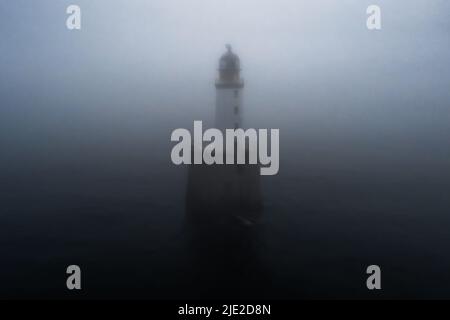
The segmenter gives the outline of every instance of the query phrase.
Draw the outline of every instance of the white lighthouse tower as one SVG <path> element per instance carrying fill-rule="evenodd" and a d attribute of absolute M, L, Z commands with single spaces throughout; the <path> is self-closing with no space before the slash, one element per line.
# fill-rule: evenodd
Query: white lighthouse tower
<path fill-rule="evenodd" d="M 237 164 L 236 162 L 232 165 L 210 164 L 205 163 L 189 167 L 188 180 L 186 196 L 186 212 L 190 218 L 208 221 L 208 225 L 201 222 L 200 226 L 207 226 L 222 225 L 229 226 L 230 222 L 236 221 L 249 225 L 258 220 L 262 212 L 262 199 L 260 187 L 260 164 Z M 216 82 L 216 104 L 215 127 L 224 133 L 225 129 L 232 129 L 243 128 L 242 94 L 244 83 L 240 76 L 240 61 L 238 56 L 232 52 L 231 46 L 227 44 L 227 51 L 219 60 L 219 76 Z M 236 156 L 236 148 L 232 154 Z M 231 150 L 224 150 L 225 154 Z"/>
<path fill-rule="evenodd" d="M 216 82 L 216 105 L 215 124 L 216 128 L 223 130 L 226 129 L 236 129 L 242 127 L 242 94 L 244 83 L 240 76 L 240 61 L 238 56 L 232 52 L 232 49 L 230 45 L 226 45 L 227 51 L 220 59 L 219 64 L 219 76 Z"/>

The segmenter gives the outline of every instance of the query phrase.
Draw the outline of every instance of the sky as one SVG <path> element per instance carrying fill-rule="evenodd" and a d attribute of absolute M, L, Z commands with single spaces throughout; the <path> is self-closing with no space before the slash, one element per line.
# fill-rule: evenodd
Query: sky
<path fill-rule="evenodd" d="M 382 10 L 382 32 L 369 32 L 366 27 L 366 7 L 374 1 L 325 0 L 313 1 L 210 1 L 135 1 L 39 1 L 2 1 L 0 30 L 3 41 L 0 45 L 3 74 L 2 87 L 19 85 L 40 86 L 43 80 L 62 87 L 72 82 L 95 85 L 94 81 L 113 81 L 116 86 L 122 78 L 137 82 L 147 81 L 168 88 L 186 83 L 204 83 L 214 77 L 218 57 L 224 50 L 224 43 L 231 43 L 242 60 L 244 77 L 252 84 L 289 88 L 289 87 L 326 85 L 334 80 L 350 77 L 365 79 L 372 77 L 379 83 L 400 80 L 408 86 L 417 84 L 407 73 L 433 78 L 437 70 L 449 74 L 449 66 L 444 64 L 450 48 L 448 14 L 450 7 L 449 1 L 376 1 Z M 73 2 L 82 8 L 82 31 L 69 32 L 65 27 L 65 8 Z M 268 74 L 274 83 L 268 84 L 265 78 Z M 433 83 L 435 89 L 439 89 L 439 83 Z M 428 83 L 437 80 L 426 78 Z"/>
<path fill-rule="evenodd" d="M 37 145 L 44 147 L 43 140 L 71 144 L 91 141 L 93 134 L 128 141 L 142 132 L 136 128 L 167 128 L 157 134 L 162 140 L 176 127 L 190 127 L 195 119 L 212 120 L 214 107 L 214 80 L 217 74 L 217 62 L 229 42 L 241 59 L 245 83 L 244 104 L 245 120 L 251 126 L 283 128 L 294 136 L 302 129 L 316 133 L 321 130 L 329 135 L 340 133 L 357 137 L 361 132 L 378 136 L 426 137 L 443 139 L 449 132 L 450 72 L 449 2 L 442 0 L 385 1 L 331 0 L 301 1 L 234 0 L 148 1 L 128 0 L 62 1 L 0 0 L 0 47 L 1 141 L 7 148 L 19 150 L 28 142 L 41 137 Z M 382 14 L 382 31 L 369 31 L 366 27 L 366 7 L 372 4 L 380 5 Z M 82 27 L 80 31 L 69 31 L 66 27 L 66 7 L 71 4 L 80 5 L 82 12 Z"/>

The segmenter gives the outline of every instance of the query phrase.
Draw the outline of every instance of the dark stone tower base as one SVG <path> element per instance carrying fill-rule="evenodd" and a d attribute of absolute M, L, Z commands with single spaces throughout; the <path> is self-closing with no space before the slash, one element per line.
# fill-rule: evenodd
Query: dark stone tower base
<path fill-rule="evenodd" d="M 262 199 L 260 185 L 260 165 L 224 165 L 211 165 L 202 164 L 189 166 L 186 200 L 187 218 L 193 221 L 203 221 L 209 224 L 227 224 L 233 222 L 237 222 L 249 226 L 257 222 L 261 215 L 262 211 Z"/>

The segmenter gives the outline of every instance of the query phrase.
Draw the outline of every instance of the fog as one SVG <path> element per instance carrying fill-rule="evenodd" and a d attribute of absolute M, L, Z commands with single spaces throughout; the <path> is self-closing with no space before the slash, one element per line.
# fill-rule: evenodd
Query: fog
<path fill-rule="evenodd" d="M 195 118 L 210 123 L 214 115 L 214 84 L 218 58 L 224 52 L 224 43 L 230 43 L 241 58 L 245 84 L 245 123 L 250 127 L 281 128 L 282 149 L 289 154 L 326 145 L 333 158 L 353 147 L 376 149 L 376 144 L 391 143 L 390 149 L 403 154 L 410 152 L 409 161 L 423 157 L 424 153 L 434 152 L 427 164 L 445 166 L 446 144 L 450 129 L 449 92 L 450 77 L 449 2 L 442 1 L 376 1 L 382 10 L 382 31 L 369 31 L 366 27 L 366 9 L 369 1 L 85 1 L 78 3 L 82 11 L 82 31 L 68 31 L 65 26 L 67 1 L 41 1 L 39 5 L 28 1 L 2 2 L 0 57 L 2 69 L 0 81 L 1 105 L 1 141 L 4 151 L 3 160 L 17 164 L 50 151 L 66 150 L 72 158 L 81 146 L 134 145 L 153 149 L 160 154 L 157 144 L 169 148 L 169 132 L 178 127 L 190 128 Z M 317 158 L 328 158 L 324 153 Z"/>
<path fill-rule="evenodd" d="M 448 11 L 450 4 L 445 1 L 376 1 L 382 10 L 382 31 L 370 31 L 366 27 L 366 9 L 370 1 L 195 1 L 76 1 L 82 10 L 82 31 L 68 31 L 65 26 L 67 1 L 42 1 L 38 4 L 27 1 L 2 2 L 0 57 L 2 69 L 0 81 L 1 103 L 1 142 L 6 153 L 2 155 L 3 160 L 14 162 L 47 153 L 46 148 L 71 150 L 80 145 L 126 145 L 144 143 L 148 146 L 168 143 L 170 131 L 178 127 L 190 127 L 196 118 L 210 123 L 214 115 L 214 83 L 218 59 L 224 51 L 224 43 L 230 43 L 241 58 L 245 84 L 245 120 L 248 126 L 281 128 L 282 148 L 287 152 L 304 152 L 294 146 L 300 140 L 316 148 L 324 143 L 336 146 L 358 144 L 368 146 L 388 140 L 395 145 L 391 149 L 414 148 L 418 144 L 425 148 L 445 143 L 449 134 L 450 68 L 448 61 L 450 50 Z M 432 148 L 437 157 L 434 163 L 442 161 L 438 148 Z M 418 158 L 424 152 L 416 150 Z"/>
<path fill-rule="evenodd" d="M 406 272 L 407 281 L 394 271 L 391 295 L 401 292 L 410 279 L 426 279 L 429 291 L 415 286 L 416 294 L 448 294 L 448 285 L 440 280 L 448 271 L 448 214 L 450 110 L 450 19 L 450 2 L 443 0 L 376 1 L 354 0 L 269 1 L 265 0 L 189 1 L 85 0 L 63 1 L 1 0 L 0 7 L 0 169 L 2 204 L 0 242 L 6 253 L 4 288 L 19 288 L 20 281 L 36 281 L 30 290 L 58 287 L 61 264 L 76 257 L 101 273 L 105 265 L 111 266 L 110 274 L 103 274 L 107 282 L 115 269 L 131 271 L 121 280 L 135 295 L 135 287 L 150 289 L 143 294 L 158 295 L 160 288 L 167 288 L 167 295 L 174 296 L 181 285 L 173 274 L 185 275 L 174 268 L 188 264 L 175 260 L 190 251 L 179 249 L 184 242 L 179 230 L 184 213 L 185 171 L 170 162 L 170 133 L 177 128 L 191 128 L 195 119 L 212 125 L 218 60 L 229 42 L 240 57 L 244 81 L 244 121 L 247 127 L 280 129 L 280 174 L 262 181 L 265 197 L 266 232 L 262 238 L 269 244 L 259 251 L 274 279 L 277 292 L 269 290 L 265 297 L 301 296 L 305 287 L 322 296 L 341 288 L 340 276 L 328 275 L 331 262 L 336 273 L 346 279 L 349 268 L 358 280 L 361 264 L 376 257 L 392 270 L 404 270 L 404 265 L 419 266 Z M 366 7 L 377 3 L 382 9 L 382 31 L 369 31 L 366 27 Z M 79 32 L 66 29 L 66 7 L 77 3 L 82 9 L 82 27 Z M 345 282 L 342 294 L 355 294 L 355 283 Z M 136 264 L 121 265 L 116 259 L 123 256 Z M 41 267 L 52 261 L 53 274 Z M 24 277 L 22 267 L 29 268 L 29 278 Z M 246 287 L 258 293 L 255 282 Z M 192 288 L 188 282 L 184 288 L 189 295 Z M 425 248 L 429 259 L 422 259 Z M 36 275 L 37 265 L 43 276 Z"/>

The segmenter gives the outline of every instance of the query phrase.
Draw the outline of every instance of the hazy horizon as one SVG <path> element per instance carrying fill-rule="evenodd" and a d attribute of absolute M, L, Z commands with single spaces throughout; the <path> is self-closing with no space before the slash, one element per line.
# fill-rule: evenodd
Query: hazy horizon
<path fill-rule="evenodd" d="M 186 232 L 183 228 L 186 167 L 175 167 L 170 160 L 170 133 L 177 128 L 192 128 L 194 119 L 213 123 L 218 60 L 229 42 L 240 57 L 245 85 L 243 96 L 244 123 L 251 127 L 280 129 L 280 170 L 277 176 L 263 180 L 265 224 L 256 245 L 256 259 L 241 265 L 249 269 L 225 275 L 225 282 L 235 292 L 232 279 L 242 279 L 243 296 L 292 297 L 367 295 L 365 288 L 358 286 L 360 267 L 375 258 L 389 271 L 387 278 L 394 284 L 385 291 L 388 297 L 449 295 L 448 276 L 448 218 L 450 177 L 450 69 L 449 0 L 375 1 L 382 9 L 382 31 L 369 31 L 366 27 L 366 9 L 373 1 L 342 0 L 282 1 L 255 0 L 243 1 L 107 0 L 43 1 L 0 1 L 0 137 L 1 195 L 3 203 L 0 242 L 5 251 L 4 286 L 0 295 L 38 294 L 58 295 L 59 268 L 74 257 L 98 272 L 93 294 L 152 296 L 178 296 L 178 287 L 188 297 L 192 289 L 189 276 L 177 282 L 191 261 L 199 258 L 202 249 L 186 249 Z M 65 10 L 72 3 L 82 7 L 82 30 L 67 31 Z M 247 276 L 255 265 L 268 272 L 266 290 L 259 291 L 259 272 Z M 112 273 L 125 270 L 118 282 L 125 290 L 108 290 Z M 198 296 L 208 292 L 210 278 L 199 283 Z M 427 291 L 408 280 L 427 281 Z M 27 281 L 36 285 L 21 289 L 15 284 Z M 217 260 L 217 270 L 225 272 L 224 264 Z M 105 265 L 111 266 L 110 273 L 102 273 Z"/>

